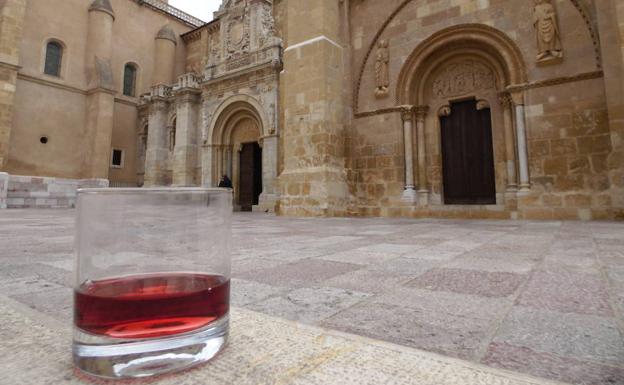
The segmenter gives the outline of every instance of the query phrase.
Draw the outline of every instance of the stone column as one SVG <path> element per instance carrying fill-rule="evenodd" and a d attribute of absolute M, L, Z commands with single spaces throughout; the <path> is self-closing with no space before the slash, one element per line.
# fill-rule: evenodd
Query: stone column
<path fill-rule="evenodd" d="M 7 207 L 8 183 L 9 185 L 9 175 L 8 173 L 0 172 L 0 209 L 6 209 Z"/>
<path fill-rule="evenodd" d="M 197 183 L 196 171 L 198 160 L 198 110 L 201 91 L 197 89 L 186 88 L 177 92 L 176 124 L 177 122 L 174 153 L 173 158 L 173 185 L 178 186 L 195 186 Z"/>
<path fill-rule="evenodd" d="M 155 66 L 152 79 L 152 85 L 163 84 L 169 85 L 174 82 L 175 58 L 177 39 L 176 33 L 173 30 L 169 25 L 165 25 L 160 29 L 155 38 L 156 49 L 155 50 Z"/>
<path fill-rule="evenodd" d="M 401 112 L 404 140 L 405 177 L 405 187 L 402 199 L 407 202 L 415 202 L 417 198 L 414 180 L 414 169 L 413 165 L 414 161 L 413 152 L 413 106 L 404 106 Z"/>
<path fill-rule="evenodd" d="M 418 106 L 415 110 L 417 126 L 417 130 L 418 172 L 418 193 L 420 197 L 421 204 L 425 204 L 427 199 L 428 193 L 426 173 L 426 156 L 425 121 L 429 108 L 428 106 Z"/>
<path fill-rule="evenodd" d="M 112 58 L 112 49 L 113 27 L 115 16 L 109 0 L 94 0 L 89 9 L 86 56 L 87 94 L 85 146 L 89 155 L 84 165 L 83 178 L 90 179 L 107 179 L 110 165 L 112 132 L 113 130 L 114 96 L 116 92 L 113 80 L 113 74 L 111 62 Z"/>
<path fill-rule="evenodd" d="M 224 161 L 225 167 L 225 172 L 232 181 L 233 178 L 233 153 L 232 149 L 233 149 L 232 145 L 228 145 L 226 146 L 225 147 Z"/>
<path fill-rule="evenodd" d="M 0 114 L 0 170 L 4 170 L 8 162 L 9 156 L 10 139 L 12 127 L 14 104 L 19 66 L 20 51 L 24 18 L 26 6 L 26 0 L 6 0 L 0 2 Z"/>
<path fill-rule="evenodd" d="M 165 99 L 161 97 L 152 97 L 149 114 L 149 121 L 148 125 L 149 129 L 145 171 L 145 187 L 162 186 L 166 185 L 166 161 L 169 155 L 167 124 L 167 103 Z"/>
<path fill-rule="evenodd" d="M 276 188 L 277 178 L 279 137 L 276 135 L 262 137 L 262 173 L 263 191 L 259 198 L 259 210 L 263 211 L 267 210 L 271 212 L 275 211 L 275 206 L 277 199 L 277 192 Z"/>
<path fill-rule="evenodd" d="M 213 175 L 213 156 L 214 152 L 213 150 L 214 146 L 206 144 L 203 144 L 201 150 L 201 164 L 202 174 L 201 183 L 202 187 L 215 187 Z"/>
<path fill-rule="evenodd" d="M 216 153 L 216 177 L 217 183 L 221 178 L 224 173 L 223 152 L 223 145 L 218 145 L 215 147 Z"/>
<path fill-rule="evenodd" d="M 504 129 L 507 175 L 507 191 L 513 191 L 517 190 L 516 160 L 515 147 L 515 142 L 513 126 L 513 101 L 511 97 L 508 93 L 501 93 L 499 97 L 503 110 Z"/>
<path fill-rule="evenodd" d="M 523 96 L 521 93 L 513 93 L 512 96 L 515 107 L 515 117 L 517 141 L 517 145 L 519 168 L 520 189 L 525 191 L 530 189 L 529 171 L 526 134 L 525 117 L 525 110 Z"/>
<path fill-rule="evenodd" d="M 344 46 L 349 41 L 341 34 L 343 13 L 340 2 L 335 0 L 289 0 L 286 5 L 288 15 L 285 19 L 285 30 L 286 46 L 283 57 L 284 69 L 280 78 L 282 82 L 281 93 L 284 118 L 283 131 L 284 169 L 280 177 L 280 213 L 286 215 L 321 216 L 337 216 L 346 215 L 350 197 L 345 166 L 345 119 L 349 101 L 344 97 L 345 75 L 348 70 Z"/>

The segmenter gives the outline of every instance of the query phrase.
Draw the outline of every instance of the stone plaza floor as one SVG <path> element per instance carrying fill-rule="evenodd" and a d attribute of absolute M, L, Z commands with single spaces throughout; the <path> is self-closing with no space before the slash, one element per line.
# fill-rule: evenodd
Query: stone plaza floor
<path fill-rule="evenodd" d="M 232 292 L 233 305 L 270 315 L 373 338 L 513 371 L 575 384 L 624 384 L 624 223 L 411 219 L 307 219 L 283 218 L 265 214 L 235 214 L 233 228 Z M 71 321 L 72 253 L 75 211 L 71 210 L 2 210 L 0 214 L 0 293 L 64 322 Z"/>

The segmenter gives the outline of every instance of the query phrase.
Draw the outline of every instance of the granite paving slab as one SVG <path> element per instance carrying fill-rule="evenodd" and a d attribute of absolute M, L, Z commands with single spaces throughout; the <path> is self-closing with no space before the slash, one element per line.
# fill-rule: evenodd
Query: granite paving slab
<path fill-rule="evenodd" d="M 528 376 L 487 367 L 383 342 L 300 324 L 235 307 L 231 313 L 231 333 L 228 345 L 222 353 L 209 363 L 187 371 L 152 379 L 131 381 L 135 384 L 180 385 L 267 385 L 271 384 L 290 385 L 356 384 L 365 385 L 393 384 L 398 385 L 416 384 L 423 385 L 556 385 L 556 383 Z M 1 384 L 39 385 L 56 384 L 76 385 L 88 383 L 101 384 L 115 384 L 120 382 L 89 380 L 73 369 L 70 359 L 71 334 L 68 325 L 55 322 L 25 309 L 19 304 L 0 296 L 0 321 L 3 325 L 2 334 L 6 338 L 0 346 L 3 374 L 0 380 Z M 33 357 L 37 357 L 37 364 L 33 365 Z"/>
<path fill-rule="evenodd" d="M 624 356 L 621 345 L 624 334 L 624 251 L 620 248 L 624 233 L 624 223 L 601 222 L 462 220 L 386 218 L 287 218 L 262 213 L 236 213 L 233 218 L 232 301 L 234 305 L 318 326 L 323 325 L 404 345 L 521 372 L 577 384 L 606 385 L 618 384 L 624 364 L 615 358 Z M 74 217 L 75 210 L 0 210 L 0 295 L 10 295 L 28 310 L 66 322 L 71 319 Z M 374 376 L 385 371 L 374 365 L 369 377 L 392 385 L 395 377 Z M 0 345 L 14 335 L 0 327 Z M 425 288 L 410 287 L 410 283 L 427 281 Z M 514 281 L 519 275 L 526 279 L 518 287 Z M 172 223 L 171 228 L 181 232 L 185 230 Z M 145 261 L 158 265 L 148 254 Z M 386 366 L 392 371 L 394 367 L 391 361 Z"/>

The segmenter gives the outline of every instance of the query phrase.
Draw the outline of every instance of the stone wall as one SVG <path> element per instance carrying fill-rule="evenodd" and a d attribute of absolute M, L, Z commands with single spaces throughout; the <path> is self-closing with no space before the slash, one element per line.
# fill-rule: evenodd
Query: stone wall
<path fill-rule="evenodd" d="M 621 216 L 622 189 L 617 185 L 624 184 L 623 162 L 620 154 L 622 103 L 614 96 L 623 94 L 612 90 L 605 95 L 607 79 L 618 79 L 618 90 L 621 85 L 622 43 L 619 25 L 624 25 L 615 15 L 619 2 L 606 1 L 602 12 L 612 18 L 610 30 L 604 27 L 605 39 L 598 39 L 599 12 L 592 1 L 565 0 L 552 2 L 556 8 L 564 58 L 543 64 L 537 57 L 536 32 L 532 24 L 534 2 L 510 1 L 389 0 L 382 2 L 351 2 L 351 35 L 354 100 L 354 120 L 347 139 L 349 187 L 354 197 L 349 212 L 357 215 L 410 216 L 430 216 L 565 219 L 612 219 Z M 444 103 L 471 97 L 486 100 L 491 109 L 496 181 L 496 205 L 448 206 L 443 205 L 442 167 L 440 150 L 439 113 Z M 453 95 L 432 95 L 430 77 L 435 80 L 437 71 L 449 62 L 484 58 L 492 53 L 492 46 L 459 44 L 424 57 L 421 89 L 409 89 L 413 85 L 401 83 L 411 59 L 431 38 L 450 30 L 470 29 L 472 25 L 492 31 L 510 42 L 511 51 L 499 60 L 489 60 L 496 79 L 494 88 Z M 429 107 L 424 120 L 424 167 L 419 168 L 417 119 L 412 120 L 412 137 L 405 136 L 400 112 L 406 105 Z M 406 138 L 411 139 L 413 176 L 418 194 L 418 200 L 407 202 L 401 198 L 406 182 Z M 388 85 L 386 96 L 376 92 L 379 80 L 379 43 L 388 41 Z M 521 153 L 524 148 L 528 157 L 528 183 L 522 183 Z M 526 148 L 519 143 L 518 126 L 523 121 L 526 125 Z M 504 108 L 496 96 L 510 91 Z M 518 67 L 508 67 L 510 55 L 518 58 Z M 466 50 L 465 60 L 454 52 Z M 427 69 L 427 65 L 437 62 L 437 66 Z M 513 122 L 513 130 L 508 128 L 507 122 Z M 402 92 L 413 96 L 404 98 Z M 467 41 L 473 37 L 467 32 Z"/>
<path fill-rule="evenodd" d="M 2 208 L 2 195 L 3 185 L 6 192 L 6 207 L 11 208 L 71 208 L 75 207 L 76 195 L 76 190 L 80 188 L 106 188 L 109 184 L 108 180 L 100 179 L 81 179 L 83 180 L 25 176 L 9 175 L 5 173 L 0 173 L 0 208 Z"/>

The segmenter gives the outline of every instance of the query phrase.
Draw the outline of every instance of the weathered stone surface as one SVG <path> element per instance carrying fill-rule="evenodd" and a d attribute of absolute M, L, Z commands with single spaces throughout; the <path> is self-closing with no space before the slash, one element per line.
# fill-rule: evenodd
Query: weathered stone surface
<path fill-rule="evenodd" d="M 598 363 L 578 360 L 541 352 L 537 352 L 525 347 L 519 347 L 502 343 L 492 343 L 488 348 L 487 353 L 482 362 L 488 365 L 509 370 L 526 372 L 541 377 L 553 378 L 562 381 L 578 384 L 615 384 L 624 382 L 624 368 L 615 366 L 608 366 Z"/>
<path fill-rule="evenodd" d="M 409 286 L 438 291 L 447 291 L 465 294 L 471 294 L 489 297 L 506 297 L 512 295 L 527 278 L 525 275 L 503 272 L 484 272 L 471 270 L 453 269 L 432 269 L 421 276 L 408 283 Z"/>
<path fill-rule="evenodd" d="M 508 314 L 494 338 L 494 342 L 507 344 L 519 347 L 529 347 L 535 351 L 549 353 L 582 361 L 598 362 L 609 365 L 618 366 L 622 364 L 621 358 L 624 353 L 624 342 L 614 318 L 587 315 L 569 314 L 564 316 L 564 313 L 518 306 L 515 306 L 512 311 Z"/>
<path fill-rule="evenodd" d="M 339 382 L 347 384 L 376 384 L 385 382 L 399 385 L 417 383 L 432 385 L 483 385 L 497 383 L 508 385 L 547 385 L 555 383 L 489 368 L 399 346 L 294 323 L 242 309 L 233 309 L 230 341 L 223 353 L 209 363 L 192 370 L 151 380 L 138 380 L 137 383 L 172 384 L 181 385 L 234 383 L 243 385 L 264 383 L 295 384 L 327 384 Z M 73 372 L 70 360 L 70 331 L 68 323 L 56 323 L 25 309 L 19 305 L 0 297 L 0 318 L 4 326 L 0 331 L 3 341 L 0 352 L 5 357 L 4 364 L 10 374 L 10 381 L 26 385 L 47 383 L 82 384 L 84 380 Z M 38 365 L 31 365 L 32 354 L 39 354 Z"/>
<path fill-rule="evenodd" d="M 581 314 L 590 314 L 608 317 L 612 315 L 608 292 L 603 280 L 598 276 L 594 275 L 563 272 L 539 271 L 532 275 L 525 289 L 517 300 L 518 305 L 527 306 L 539 309 L 544 309 Z"/>
<path fill-rule="evenodd" d="M 609 385 L 608 378 L 618 378 L 612 355 L 621 353 L 616 346 L 624 303 L 624 264 L 621 253 L 623 228 L 619 223 L 607 222 L 419 220 L 405 219 L 297 219 L 255 214 L 235 214 L 233 223 L 235 248 L 232 266 L 232 304 L 317 324 L 325 323 L 330 327 L 478 362 L 488 356 L 487 364 L 566 381 L 580 371 L 569 368 L 577 359 L 579 368 L 586 368 L 586 376 L 579 374 L 576 381 Z M 72 250 L 75 210 L 8 210 L 0 214 L 0 291 L 5 295 L 4 285 L 33 281 L 53 286 L 14 287 L 14 298 L 30 309 L 68 323 L 71 316 Z M 517 306 L 511 311 L 515 297 L 491 297 L 450 292 L 448 288 L 459 291 L 487 287 L 486 292 L 499 295 L 505 287 L 487 281 L 490 273 L 547 277 L 543 283 L 519 285 L 517 294 L 528 306 Z M 353 264 L 349 259 L 374 245 L 391 252 L 393 244 L 413 246 L 414 250 L 404 254 L 386 253 L 376 260 L 378 250 Z M 409 283 L 429 272 L 461 270 L 461 274 L 432 274 L 431 290 L 409 287 Z M 602 312 L 604 288 L 614 311 L 610 317 L 576 314 L 578 309 L 591 313 Z M 522 352 L 497 349 L 498 353 L 488 350 L 492 343 L 506 344 Z M 551 305 L 557 310 L 564 306 L 572 311 L 547 312 Z M 330 260 L 332 253 L 349 260 Z M 465 277 L 483 277 L 482 283 Z M 315 243 L 315 239 L 329 241 L 326 245 Z M 554 315 L 543 318 L 543 312 Z"/>

